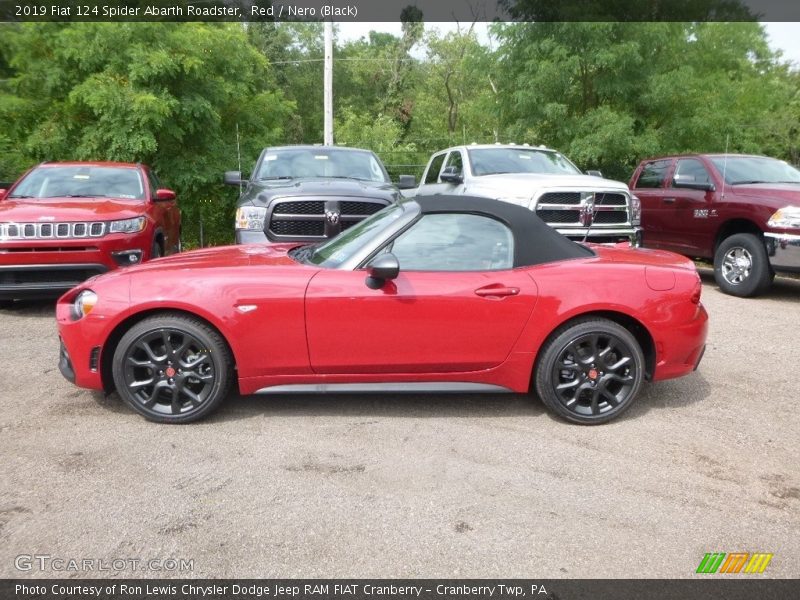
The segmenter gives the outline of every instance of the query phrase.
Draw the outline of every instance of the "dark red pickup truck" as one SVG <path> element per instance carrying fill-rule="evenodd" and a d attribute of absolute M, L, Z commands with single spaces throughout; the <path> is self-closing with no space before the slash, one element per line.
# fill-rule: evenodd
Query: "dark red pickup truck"
<path fill-rule="evenodd" d="M 725 293 L 744 297 L 755 296 L 769 289 L 776 272 L 800 272 L 800 171 L 783 161 L 762 156 L 730 154 L 697 154 L 654 158 L 643 161 L 636 169 L 629 184 L 633 193 L 640 198 L 642 210 L 643 246 L 669 250 L 694 258 L 713 260 L 716 282 Z"/>
<path fill-rule="evenodd" d="M 15 299 L 59 295 L 89 277 L 119 267 L 138 263 L 159 256 L 179 251 L 181 219 L 174 192 L 161 187 L 155 175 L 148 167 L 139 164 L 74 162 L 70 163 L 45 163 L 32 168 L 7 190 L 0 189 L 0 304 L 7 304 Z"/>

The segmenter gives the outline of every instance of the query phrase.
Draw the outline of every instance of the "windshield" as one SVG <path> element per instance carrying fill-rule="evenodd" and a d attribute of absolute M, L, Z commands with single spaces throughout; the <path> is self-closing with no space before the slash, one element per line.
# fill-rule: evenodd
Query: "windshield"
<path fill-rule="evenodd" d="M 581 174 L 580 170 L 562 155 L 556 152 L 529 148 L 489 148 L 467 149 L 474 176 L 511 173 L 564 174 Z"/>
<path fill-rule="evenodd" d="M 800 183 L 800 171 L 783 161 L 766 157 L 728 156 L 717 156 L 710 159 L 720 173 L 724 175 L 725 182 L 732 185 L 743 184 L 770 183 Z"/>
<path fill-rule="evenodd" d="M 100 198 L 145 199 L 145 193 L 142 179 L 138 169 L 133 168 L 77 165 L 78 166 L 49 166 L 37 168 L 27 175 L 8 197 L 13 198 L 41 199 L 62 197 Z"/>
<path fill-rule="evenodd" d="M 379 160 L 372 152 L 345 150 L 327 147 L 299 148 L 269 150 L 261 162 L 256 178 L 262 180 L 316 177 L 329 178 L 349 178 L 367 181 L 386 183 L 390 182 L 387 174 Z"/>
<path fill-rule="evenodd" d="M 335 269 L 362 249 L 379 235 L 391 223 L 397 220 L 403 214 L 403 209 L 397 205 L 390 205 L 353 226 L 334 238 L 318 246 L 306 257 L 298 257 L 305 258 L 304 262 Z"/>

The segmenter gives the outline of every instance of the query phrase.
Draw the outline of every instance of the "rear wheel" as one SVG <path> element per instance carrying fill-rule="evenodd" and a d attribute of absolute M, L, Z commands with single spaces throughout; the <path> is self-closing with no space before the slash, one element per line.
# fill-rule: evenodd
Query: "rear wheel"
<path fill-rule="evenodd" d="M 142 320 L 123 335 L 114 354 L 112 371 L 115 385 L 120 396 L 129 406 L 149 420 L 164 423 L 185 423 L 198 420 L 213 412 L 227 395 L 231 386 L 233 361 L 228 348 L 221 336 L 204 322 L 193 317 L 181 315 L 159 315 Z"/>
<path fill-rule="evenodd" d="M 535 388 L 539 397 L 550 410 L 569 421 L 582 424 L 599 424 L 612 420 L 629 408 L 636 398 L 644 377 L 644 356 L 636 339 L 627 329 L 612 321 L 605 319 L 586 319 L 570 323 L 555 332 L 543 347 L 535 375 Z"/>
<path fill-rule="evenodd" d="M 771 271 L 764 244 L 758 236 L 746 233 L 733 235 L 723 240 L 718 247 L 714 257 L 714 272 L 716 281 L 722 291 L 728 294 L 741 297 L 752 297 L 765 292 L 769 289 L 774 275 Z"/>

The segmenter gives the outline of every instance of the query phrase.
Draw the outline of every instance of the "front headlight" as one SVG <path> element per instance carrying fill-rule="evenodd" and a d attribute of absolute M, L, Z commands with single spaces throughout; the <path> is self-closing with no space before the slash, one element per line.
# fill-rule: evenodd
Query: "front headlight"
<path fill-rule="evenodd" d="M 146 220 L 144 216 L 134 218 L 116 221 L 111 221 L 109 229 L 109 233 L 136 233 L 142 231 L 145 226 Z"/>
<path fill-rule="evenodd" d="M 78 294 L 73 303 L 72 311 L 74 320 L 78 320 L 89 314 L 95 306 L 98 300 L 97 294 L 90 290 L 84 290 Z"/>
<path fill-rule="evenodd" d="M 264 227 L 267 209 L 264 207 L 246 206 L 237 209 L 236 214 L 235 228 L 239 230 L 263 231 Z"/>
<path fill-rule="evenodd" d="M 631 221 L 631 225 L 636 226 L 641 226 L 641 202 L 639 198 L 635 196 L 631 196 L 631 216 L 630 214 Z"/>
<path fill-rule="evenodd" d="M 774 228 L 800 228 L 800 207 L 796 206 L 787 206 L 776 211 L 770 218 L 767 223 L 768 226 Z"/>

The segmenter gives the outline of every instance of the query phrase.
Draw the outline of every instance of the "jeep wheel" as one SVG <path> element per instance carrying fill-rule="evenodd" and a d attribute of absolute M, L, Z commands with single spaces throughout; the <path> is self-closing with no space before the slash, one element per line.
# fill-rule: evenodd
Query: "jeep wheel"
<path fill-rule="evenodd" d="M 126 404 L 149 420 L 164 423 L 185 423 L 201 419 L 216 409 L 229 392 L 233 376 L 233 362 L 229 349 L 220 335 L 203 321 L 190 316 L 166 314 L 147 318 L 134 325 L 121 338 L 113 357 L 113 378 L 117 391 Z"/>
<path fill-rule="evenodd" d="M 724 293 L 741 297 L 750 297 L 758 295 L 768 290 L 772 281 L 772 275 L 764 244 L 760 238 L 755 235 L 743 233 L 730 236 L 721 242 L 714 256 L 714 271 L 716 282 Z"/>
<path fill-rule="evenodd" d="M 150 256 L 151 260 L 157 258 L 161 257 L 163 254 L 160 245 L 158 241 L 154 239 L 151 249 L 151 254 Z"/>
<path fill-rule="evenodd" d="M 612 321 L 604 319 L 588 319 L 569 323 L 554 333 L 542 349 L 535 373 L 535 388 L 539 397 L 550 410 L 569 421 L 582 424 L 599 424 L 612 420 L 629 408 L 636 398 L 644 377 L 644 356 L 636 339 L 627 329 Z"/>

